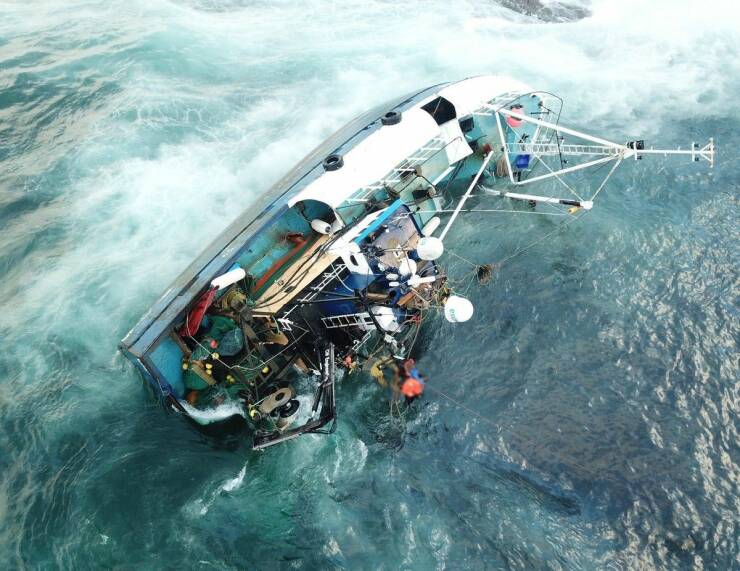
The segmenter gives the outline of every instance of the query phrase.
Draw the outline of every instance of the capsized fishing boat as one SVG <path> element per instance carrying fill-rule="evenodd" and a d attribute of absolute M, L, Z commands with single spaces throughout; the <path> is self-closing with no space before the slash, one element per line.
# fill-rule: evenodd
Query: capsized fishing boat
<path fill-rule="evenodd" d="M 319 146 L 243 213 L 183 272 L 121 342 L 121 348 L 168 406 L 200 424 L 238 420 L 252 428 L 254 448 L 263 448 L 307 433 L 330 432 L 336 424 L 335 382 L 363 370 L 369 373 L 390 393 L 392 401 L 412 401 L 422 394 L 426 382 L 409 356 L 421 326 L 428 313 L 440 311 L 450 323 L 462 323 L 474 316 L 471 302 L 455 291 L 442 265 L 448 233 L 474 191 L 498 205 L 499 212 L 542 207 L 573 221 L 590 209 L 611 175 L 623 161 L 653 155 L 684 155 L 695 161 L 714 162 L 714 142 L 673 150 L 648 149 L 640 139 L 620 144 L 560 125 L 562 99 L 504 77 L 482 76 L 430 87 L 382 105 L 355 119 Z M 565 182 L 568 174 L 611 162 L 611 169 L 588 196 Z M 520 187 L 548 179 L 561 183 L 559 196 L 549 186 L 547 192 L 520 192 Z M 478 267 L 479 281 L 490 279 L 490 268 Z"/>

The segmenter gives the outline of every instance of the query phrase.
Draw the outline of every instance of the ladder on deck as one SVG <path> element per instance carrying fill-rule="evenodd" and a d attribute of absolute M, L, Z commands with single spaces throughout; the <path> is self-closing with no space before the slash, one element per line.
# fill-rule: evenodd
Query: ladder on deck
<path fill-rule="evenodd" d="M 514 91 L 510 91 L 499 95 L 489 101 L 481 108 L 473 112 L 472 115 L 488 116 L 492 115 L 491 110 L 495 110 L 512 103 L 525 94 L 524 92 Z"/>
<path fill-rule="evenodd" d="M 553 143 L 506 143 L 506 150 L 510 153 L 545 155 L 587 155 L 610 156 L 619 156 L 622 152 L 621 148 L 593 145 L 563 144 Z"/>
<path fill-rule="evenodd" d="M 353 327 L 359 327 L 363 329 L 374 328 L 374 323 L 369 313 L 365 312 L 359 313 L 322 317 L 322 321 L 326 328 L 331 329 Z"/>
<path fill-rule="evenodd" d="M 377 182 L 366 186 L 360 189 L 357 197 L 349 200 L 356 202 L 364 202 L 368 200 L 373 193 L 387 187 L 393 187 L 403 181 L 408 175 L 416 173 L 416 169 L 446 147 L 448 143 L 443 137 L 438 136 L 429 140 L 426 144 L 415 151 L 411 156 L 407 157 L 397 165 L 393 169 Z"/>
<path fill-rule="evenodd" d="M 330 265 L 327 271 L 322 274 L 319 282 L 309 290 L 303 297 L 299 298 L 281 318 L 282 319 L 288 318 L 293 311 L 303 303 L 307 303 L 313 300 L 333 281 L 347 268 L 344 263 L 335 262 Z"/>
<path fill-rule="evenodd" d="M 329 271 L 323 273 L 320 281 L 314 286 L 312 286 L 312 291 L 304 296 L 304 297 L 297 300 L 300 303 L 305 303 L 311 301 L 317 297 L 319 293 L 323 292 L 324 288 L 339 276 L 347 267 L 341 263 L 334 263 L 329 267 Z"/>

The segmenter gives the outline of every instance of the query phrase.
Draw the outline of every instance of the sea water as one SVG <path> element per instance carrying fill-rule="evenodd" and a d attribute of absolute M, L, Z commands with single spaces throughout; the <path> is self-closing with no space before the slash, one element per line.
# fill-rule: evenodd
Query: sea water
<path fill-rule="evenodd" d="M 0 564 L 3 569 L 637 569 L 728 569 L 740 567 L 738 409 L 738 183 L 740 179 L 740 13 L 734 2 L 379 1 L 77 0 L 0 2 Z M 550 216 L 460 215 L 448 248 L 475 263 L 499 263 L 543 234 L 552 236 L 496 268 L 488 286 L 459 282 L 477 309 L 470 323 L 452 325 L 433 315 L 416 344 L 431 390 L 401 418 L 390 416 L 386 397 L 367 379 L 343 378 L 337 391 L 338 427 L 332 436 L 309 436 L 254 454 L 248 443 L 213 440 L 158 405 L 131 366 L 117 353 L 116 344 L 194 256 L 274 181 L 344 122 L 381 101 L 431 84 L 482 73 L 509 75 L 564 98 L 563 122 L 620 141 L 640 138 L 668 148 L 716 137 L 717 166 L 653 156 L 622 166 L 587 216 L 561 230 Z M 471 266 L 451 255 L 444 258 L 451 275 L 463 280 Z"/>

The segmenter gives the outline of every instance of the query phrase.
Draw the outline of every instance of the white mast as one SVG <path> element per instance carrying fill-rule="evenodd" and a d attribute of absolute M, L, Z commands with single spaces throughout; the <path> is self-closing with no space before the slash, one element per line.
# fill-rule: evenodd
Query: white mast
<path fill-rule="evenodd" d="M 703 159 L 709 162 L 710 168 L 714 165 L 715 146 L 712 138 L 703 147 L 693 142 L 690 149 L 645 149 L 643 141 L 632 141 L 625 144 L 621 144 L 553 123 L 525 115 L 520 109 L 511 109 L 489 103 L 473 114 L 494 116 L 510 183 L 519 186 L 551 178 L 558 179 L 578 200 L 549 197 L 488 189 L 484 189 L 487 194 L 491 195 L 556 205 L 574 206 L 589 211 L 593 206 L 593 200 L 601 191 L 610 177 L 623 160 L 629 158 L 640 159 L 645 155 L 688 155 L 694 163 Z M 583 200 L 560 176 L 591 167 L 614 162 L 614 164 L 589 200 Z M 509 157 L 510 153 L 529 154 L 546 167 L 549 172 L 522 180 L 514 177 L 514 172 Z M 507 143 L 502 117 L 510 117 L 539 126 L 532 142 Z M 472 192 L 494 153 L 490 151 L 484 158 L 480 168 L 467 190 L 460 200 L 439 238 L 444 239 Z M 581 156 L 594 157 L 585 162 L 575 165 L 554 169 L 542 160 L 542 156 Z M 565 144 L 561 142 L 561 134 L 570 135 L 593 144 Z M 544 136 L 539 133 L 544 130 L 556 133 L 557 142 L 543 141 Z"/>
<path fill-rule="evenodd" d="M 438 239 L 443 240 L 460 212 L 465 202 L 467 201 L 486 167 L 493 155 L 490 151 L 483 160 L 481 166 L 473 179 L 466 192 L 461 198 L 450 219 L 440 235 Z"/>
<path fill-rule="evenodd" d="M 490 114 L 495 114 L 501 143 L 504 150 L 510 179 L 513 184 L 522 185 L 572 172 L 614 160 L 621 160 L 633 157 L 637 160 L 644 155 L 688 155 L 694 162 L 704 159 L 713 167 L 715 149 L 712 137 L 703 148 L 693 142 L 690 149 L 643 149 L 641 140 L 625 144 L 620 144 L 579 131 L 528 116 L 517 109 L 495 108 L 490 105 L 484 105 L 489 109 L 493 109 Z M 570 167 L 558 169 L 545 174 L 519 181 L 514 179 L 508 152 L 520 152 L 529 153 L 538 158 L 545 155 L 596 156 L 602 157 Z M 512 117 L 553 131 L 557 134 L 563 133 L 577 137 L 583 140 L 593 142 L 597 145 L 568 145 L 556 143 L 506 143 L 500 115 Z"/>

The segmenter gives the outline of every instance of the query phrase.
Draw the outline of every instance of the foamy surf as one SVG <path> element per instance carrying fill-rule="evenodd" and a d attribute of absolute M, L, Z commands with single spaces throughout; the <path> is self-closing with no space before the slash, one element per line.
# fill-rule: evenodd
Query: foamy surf
<path fill-rule="evenodd" d="M 225 481 L 213 491 L 207 494 L 207 497 L 196 499 L 186 510 L 190 515 L 199 516 L 203 516 L 207 514 L 213 504 L 220 495 L 230 493 L 238 489 L 242 486 L 246 475 L 247 464 L 246 462 L 236 476 Z"/>
<path fill-rule="evenodd" d="M 212 408 L 200 409 L 193 407 L 185 401 L 180 401 L 180 403 L 190 416 L 199 424 L 206 425 L 222 421 L 236 415 L 241 416 L 246 418 L 244 408 L 237 403 L 233 402 L 225 403 Z"/>

